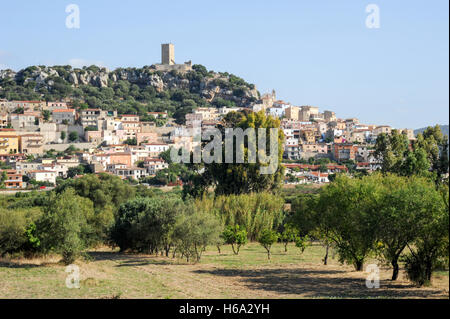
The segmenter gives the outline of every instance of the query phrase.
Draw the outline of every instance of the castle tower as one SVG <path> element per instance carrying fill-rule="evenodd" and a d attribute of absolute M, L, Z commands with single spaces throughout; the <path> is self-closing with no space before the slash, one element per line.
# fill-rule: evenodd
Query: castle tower
<path fill-rule="evenodd" d="M 162 64 L 167 65 L 173 65 L 175 64 L 174 45 L 175 44 L 170 43 L 168 44 L 163 44 L 161 45 L 162 51 Z"/>

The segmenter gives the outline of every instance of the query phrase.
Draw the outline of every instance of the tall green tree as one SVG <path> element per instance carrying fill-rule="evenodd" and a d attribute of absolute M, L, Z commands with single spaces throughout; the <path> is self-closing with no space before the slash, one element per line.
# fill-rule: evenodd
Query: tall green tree
<path fill-rule="evenodd" d="M 195 211 L 191 207 L 178 216 L 173 231 L 172 238 L 177 252 L 186 258 L 188 262 L 194 258 L 196 262 L 200 261 L 202 254 L 208 245 L 215 245 L 219 242 L 222 226 L 218 218 L 210 213 L 202 211 Z"/>
<path fill-rule="evenodd" d="M 375 147 L 375 155 L 381 162 L 382 167 L 381 170 L 385 173 L 389 172 L 404 176 L 413 176 L 411 175 L 425 176 L 434 179 L 436 183 L 442 182 L 442 178 L 448 173 L 449 166 L 448 151 L 448 136 L 442 134 L 439 125 L 433 127 L 429 127 L 422 133 L 418 134 L 416 140 L 409 141 L 406 135 L 396 130 L 392 130 L 391 134 L 387 134 L 383 133 L 378 136 Z"/>
<path fill-rule="evenodd" d="M 420 285 L 426 285 L 431 282 L 432 274 L 438 265 L 440 259 L 446 259 L 447 268 L 448 268 L 449 248 L 449 204 L 448 185 L 444 184 L 436 193 L 429 192 L 425 194 L 427 197 L 422 198 L 427 204 L 421 213 L 420 227 L 417 232 L 416 237 L 412 245 L 407 244 L 410 254 L 406 257 L 405 266 L 408 278 Z"/>
<path fill-rule="evenodd" d="M 139 198 L 133 199 L 121 205 L 114 225 L 111 230 L 111 238 L 113 243 L 119 247 L 121 251 L 131 250 L 132 251 L 153 253 L 165 250 L 167 256 L 173 243 L 170 236 L 178 216 L 183 212 L 186 207 L 181 199 L 174 196 L 163 196 L 152 198 Z"/>
<path fill-rule="evenodd" d="M 89 246 L 93 230 L 87 221 L 92 220 L 94 213 L 93 203 L 88 199 L 78 196 L 73 189 L 69 188 L 60 194 L 52 196 L 47 207 L 45 207 L 43 215 L 37 222 L 37 231 L 42 247 L 45 252 L 52 251 L 59 253 L 63 256 L 63 261 L 67 264 L 73 263 L 83 250 Z"/>
<path fill-rule="evenodd" d="M 187 183 L 191 190 L 191 195 L 197 196 L 202 195 L 206 192 L 210 186 L 214 186 L 216 194 L 240 194 L 253 192 L 270 191 L 276 191 L 281 187 L 284 176 L 284 168 L 281 164 L 282 160 L 284 135 L 280 127 L 280 121 L 270 116 L 266 116 L 263 112 L 230 112 L 223 121 L 223 124 L 218 127 L 222 134 L 222 158 L 221 163 L 214 162 L 209 164 L 202 165 L 204 171 L 191 179 L 191 183 Z M 245 132 L 246 129 L 255 129 L 255 144 L 258 145 L 259 133 L 258 128 L 266 129 L 266 150 L 260 150 L 256 145 L 256 152 L 258 156 L 256 163 L 248 163 L 249 155 L 249 140 L 246 138 L 243 145 L 239 146 L 234 143 L 233 152 L 233 163 L 226 163 L 225 146 L 226 128 L 241 129 Z M 260 160 L 258 151 L 266 153 L 270 148 L 270 140 L 271 128 L 278 129 L 277 143 L 276 156 L 277 163 L 273 173 L 267 174 L 262 173 L 262 168 L 269 166 Z M 244 163 L 237 163 L 236 149 L 241 146 L 244 157 Z"/>
<path fill-rule="evenodd" d="M 381 198 L 380 185 L 373 180 L 365 178 L 361 179 L 351 179 L 343 175 L 339 175 L 334 182 L 325 187 L 320 194 L 316 209 L 320 211 L 321 224 L 326 225 L 325 228 L 330 230 L 329 236 L 336 248 L 341 262 L 346 262 L 353 265 L 357 271 L 361 271 L 365 261 L 370 255 L 374 248 L 377 237 L 377 230 L 378 220 L 377 215 L 378 203 Z"/>
<path fill-rule="evenodd" d="M 397 280 L 399 272 L 399 258 L 408 245 L 414 246 L 415 241 L 419 239 L 418 235 L 424 230 L 423 226 L 427 224 L 434 219 L 431 213 L 441 210 L 443 203 L 439 192 L 435 189 L 435 185 L 427 179 L 421 178 L 415 176 L 409 177 L 400 177 L 390 174 L 384 177 L 378 176 L 371 177 L 377 180 L 383 187 L 383 196 L 378 209 L 379 222 L 377 234 L 378 242 L 377 248 L 382 259 L 390 263 L 393 268 L 392 280 Z"/>

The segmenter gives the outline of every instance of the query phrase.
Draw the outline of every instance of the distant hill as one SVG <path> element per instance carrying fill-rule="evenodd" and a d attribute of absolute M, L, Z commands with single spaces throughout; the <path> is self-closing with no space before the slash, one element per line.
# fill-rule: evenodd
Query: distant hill
<path fill-rule="evenodd" d="M 110 71 L 102 67 L 92 66 L 80 68 L 74 68 L 67 66 L 32 66 L 16 72 L 11 70 L 0 70 L 0 97 L 9 100 L 40 100 L 55 101 L 71 99 L 75 107 L 98 107 L 109 110 L 116 110 L 121 114 L 136 114 L 143 116 L 151 111 L 166 111 L 180 123 L 184 122 L 185 115 L 198 107 L 215 107 L 232 106 L 245 107 L 251 105 L 259 100 L 260 95 L 255 86 L 232 74 L 209 71 L 202 65 L 193 65 L 192 70 L 186 73 L 157 71 L 155 66 L 145 66 L 141 68 L 120 68 Z"/>
<path fill-rule="evenodd" d="M 439 125 L 443 134 L 449 136 L 449 125 Z M 418 133 L 422 133 L 427 127 L 423 127 L 425 128 L 421 128 L 414 130 L 414 134 L 417 135 Z"/>

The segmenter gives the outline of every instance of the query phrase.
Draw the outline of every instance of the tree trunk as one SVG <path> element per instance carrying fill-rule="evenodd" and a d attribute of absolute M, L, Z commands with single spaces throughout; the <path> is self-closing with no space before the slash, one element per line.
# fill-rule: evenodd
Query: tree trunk
<path fill-rule="evenodd" d="M 218 250 L 218 253 L 221 254 L 221 252 L 220 245 L 216 245 Z"/>
<path fill-rule="evenodd" d="M 329 246 L 327 242 L 326 247 L 326 253 L 323 260 L 324 261 L 324 265 L 327 265 L 328 256 L 329 250 Z"/>
<path fill-rule="evenodd" d="M 427 280 L 426 284 L 430 284 L 431 283 L 432 271 L 432 261 L 428 259 L 426 262 L 426 280 Z"/>
<path fill-rule="evenodd" d="M 284 246 L 285 248 L 285 252 L 287 252 L 287 248 L 288 242 L 285 242 Z"/>
<path fill-rule="evenodd" d="M 356 272 L 357 271 L 362 271 L 363 269 L 363 261 L 360 260 L 356 260 L 354 264 Z"/>
<path fill-rule="evenodd" d="M 395 258 L 391 263 L 393 267 L 393 271 L 392 280 L 393 281 L 397 280 L 399 272 L 398 258 Z"/>
<path fill-rule="evenodd" d="M 167 258 L 168 256 L 169 258 L 170 247 L 171 246 L 166 246 L 165 253 Z"/>

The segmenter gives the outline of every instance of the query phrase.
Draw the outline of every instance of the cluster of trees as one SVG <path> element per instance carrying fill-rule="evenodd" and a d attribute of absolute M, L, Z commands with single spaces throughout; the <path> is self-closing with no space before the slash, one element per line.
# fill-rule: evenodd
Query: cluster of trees
<path fill-rule="evenodd" d="M 137 198 L 127 202 L 120 206 L 115 223 L 111 230 L 111 244 L 119 246 L 121 251 L 130 251 L 156 254 L 160 253 L 168 256 L 171 251 L 174 258 L 177 253 L 188 260 L 199 260 L 207 245 L 211 245 L 218 242 L 222 227 L 219 220 L 213 215 L 203 212 L 196 212 L 192 203 L 185 203 L 179 197 L 170 195 L 151 198 Z"/>
<path fill-rule="evenodd" d="M 284 217 L 284 202 L 282 198 L 274 194 L 266 192 L 253 193 L 236 195 L 221 195 L 214 198 L 210 196 L 195 201 L 197 211 L 202 211 L 209 212 L 219 218 L 223 225 L 230 225 L 234 227 L 237 225 L 245 230 L 247 238 L 252 241 L 256 241 L 259 237 L 264 229 L 277 229 L 283 223 Z"/>
<path fill-rule="evenodd" d="M 244 244 L 249 240 L 258 240 L 266 229 L 272 230 L 279 226 L 283 219 L 283 201 L 274 195 L 261 193 L 236 195 L 231 198 L 222 196 L 182 201 L 181 192 L 163 193 L 140 186 L 134 187 L 117 177 L 106 174 L 93 175 L 89 174 L 77 179 L 69 179 L 63 182 L 52 191 L 44 193 L 17 193 L 17 199 L 5 205 L 0 212 L 1 225 L 0 230 L 0 255 L 19 253 L 28 255 L 54 253 L 61 254 L 65 263 L 71 263 L 87 249 L 100 244 L 108 244 L 119 247 L 123 251 L 172 254 L 191 260 L 198 261 L 207 245 L 221 245 L 231 240 L 224 230 L 228 226 L 238 229 L 238 245 Z"/>
<path fill-rule="evenodd" d="M 389 172 L 404 176 L 418 175 L 433 179 L 436 183 L 440 183 L 449 171 L 449 141 L 448 136 L 442 134 L 440 127 L 437 125 L 434 127 L 429 127 L 417 135 L 416 140 L 411 143 L 405 134 L 400 133 L 396 130 L 392 130 L 391 134 L 380 134 L 377 139 L 375 147 L 375 154 L 382 163 L 381 171 L 385 173 Z"/>
<path fill-rule="evenodd" d="M 52 158 L 57 159 L 55 158 L 59 157 L 76 154 L 75 153 L 80 150 L 73 145 L 70 145 L 68 148 L 63 151 L 57 151 L 54 149 L 47 150 L 42 157 L 45 158 Z M 30 157 L 30 161 L 34 161 L 34 157 Z"/>
<path fill-rule="evenodd" d="M 369 257 L 377 257 L 393 266 L 392 280 L 396 280 L 399 272 L 399 260 L 405 256 L 407 274 L 414 281 L 420 284 L 429 283 L 433 270 L 443 261 L 448 265 L 449 214 L 448 207 L 448 186 L 444 184 L 438 188 L 428 179 L 416 176 L 404 177 L 392 174 L 384 175 L 377 173 L 360 178 L 352 178 L 342 175 L 337 176 L 335 181 L 322 189 L 318 195 L 303 196 L 294 201 L 292 221 L 301 232 L 322 240 L 327 247 L 327 254 L 324 258 L 325 265 L 328 257 L 328 247 L 332 246 L 338 253 L 340 261 L 354 265 L 356 270 L 361 270 Z"/>
<path fill-rule="evenodd" d="M 106 174 L 98 175 L 86 175 L 78 179 L 71 179 L 64 182 L 52 191 L 44 193 L 17 193 L 18 200 L 7 206 L 0 212 L 2 216 L 2 227 L 0 231 L 0 248 L 0 255 L 21 252 L 30 255 L 54 252 L 62 255 L 65 262 L 70 263 L 81 254 L 83 250 L 105 242 L 108 238 L 108 232 L 114 222 L 114 216 L 117 206 L 139 193 L 146 194 L 141 188 L 135 188 L 122 181 L 117 177 Z"/>

